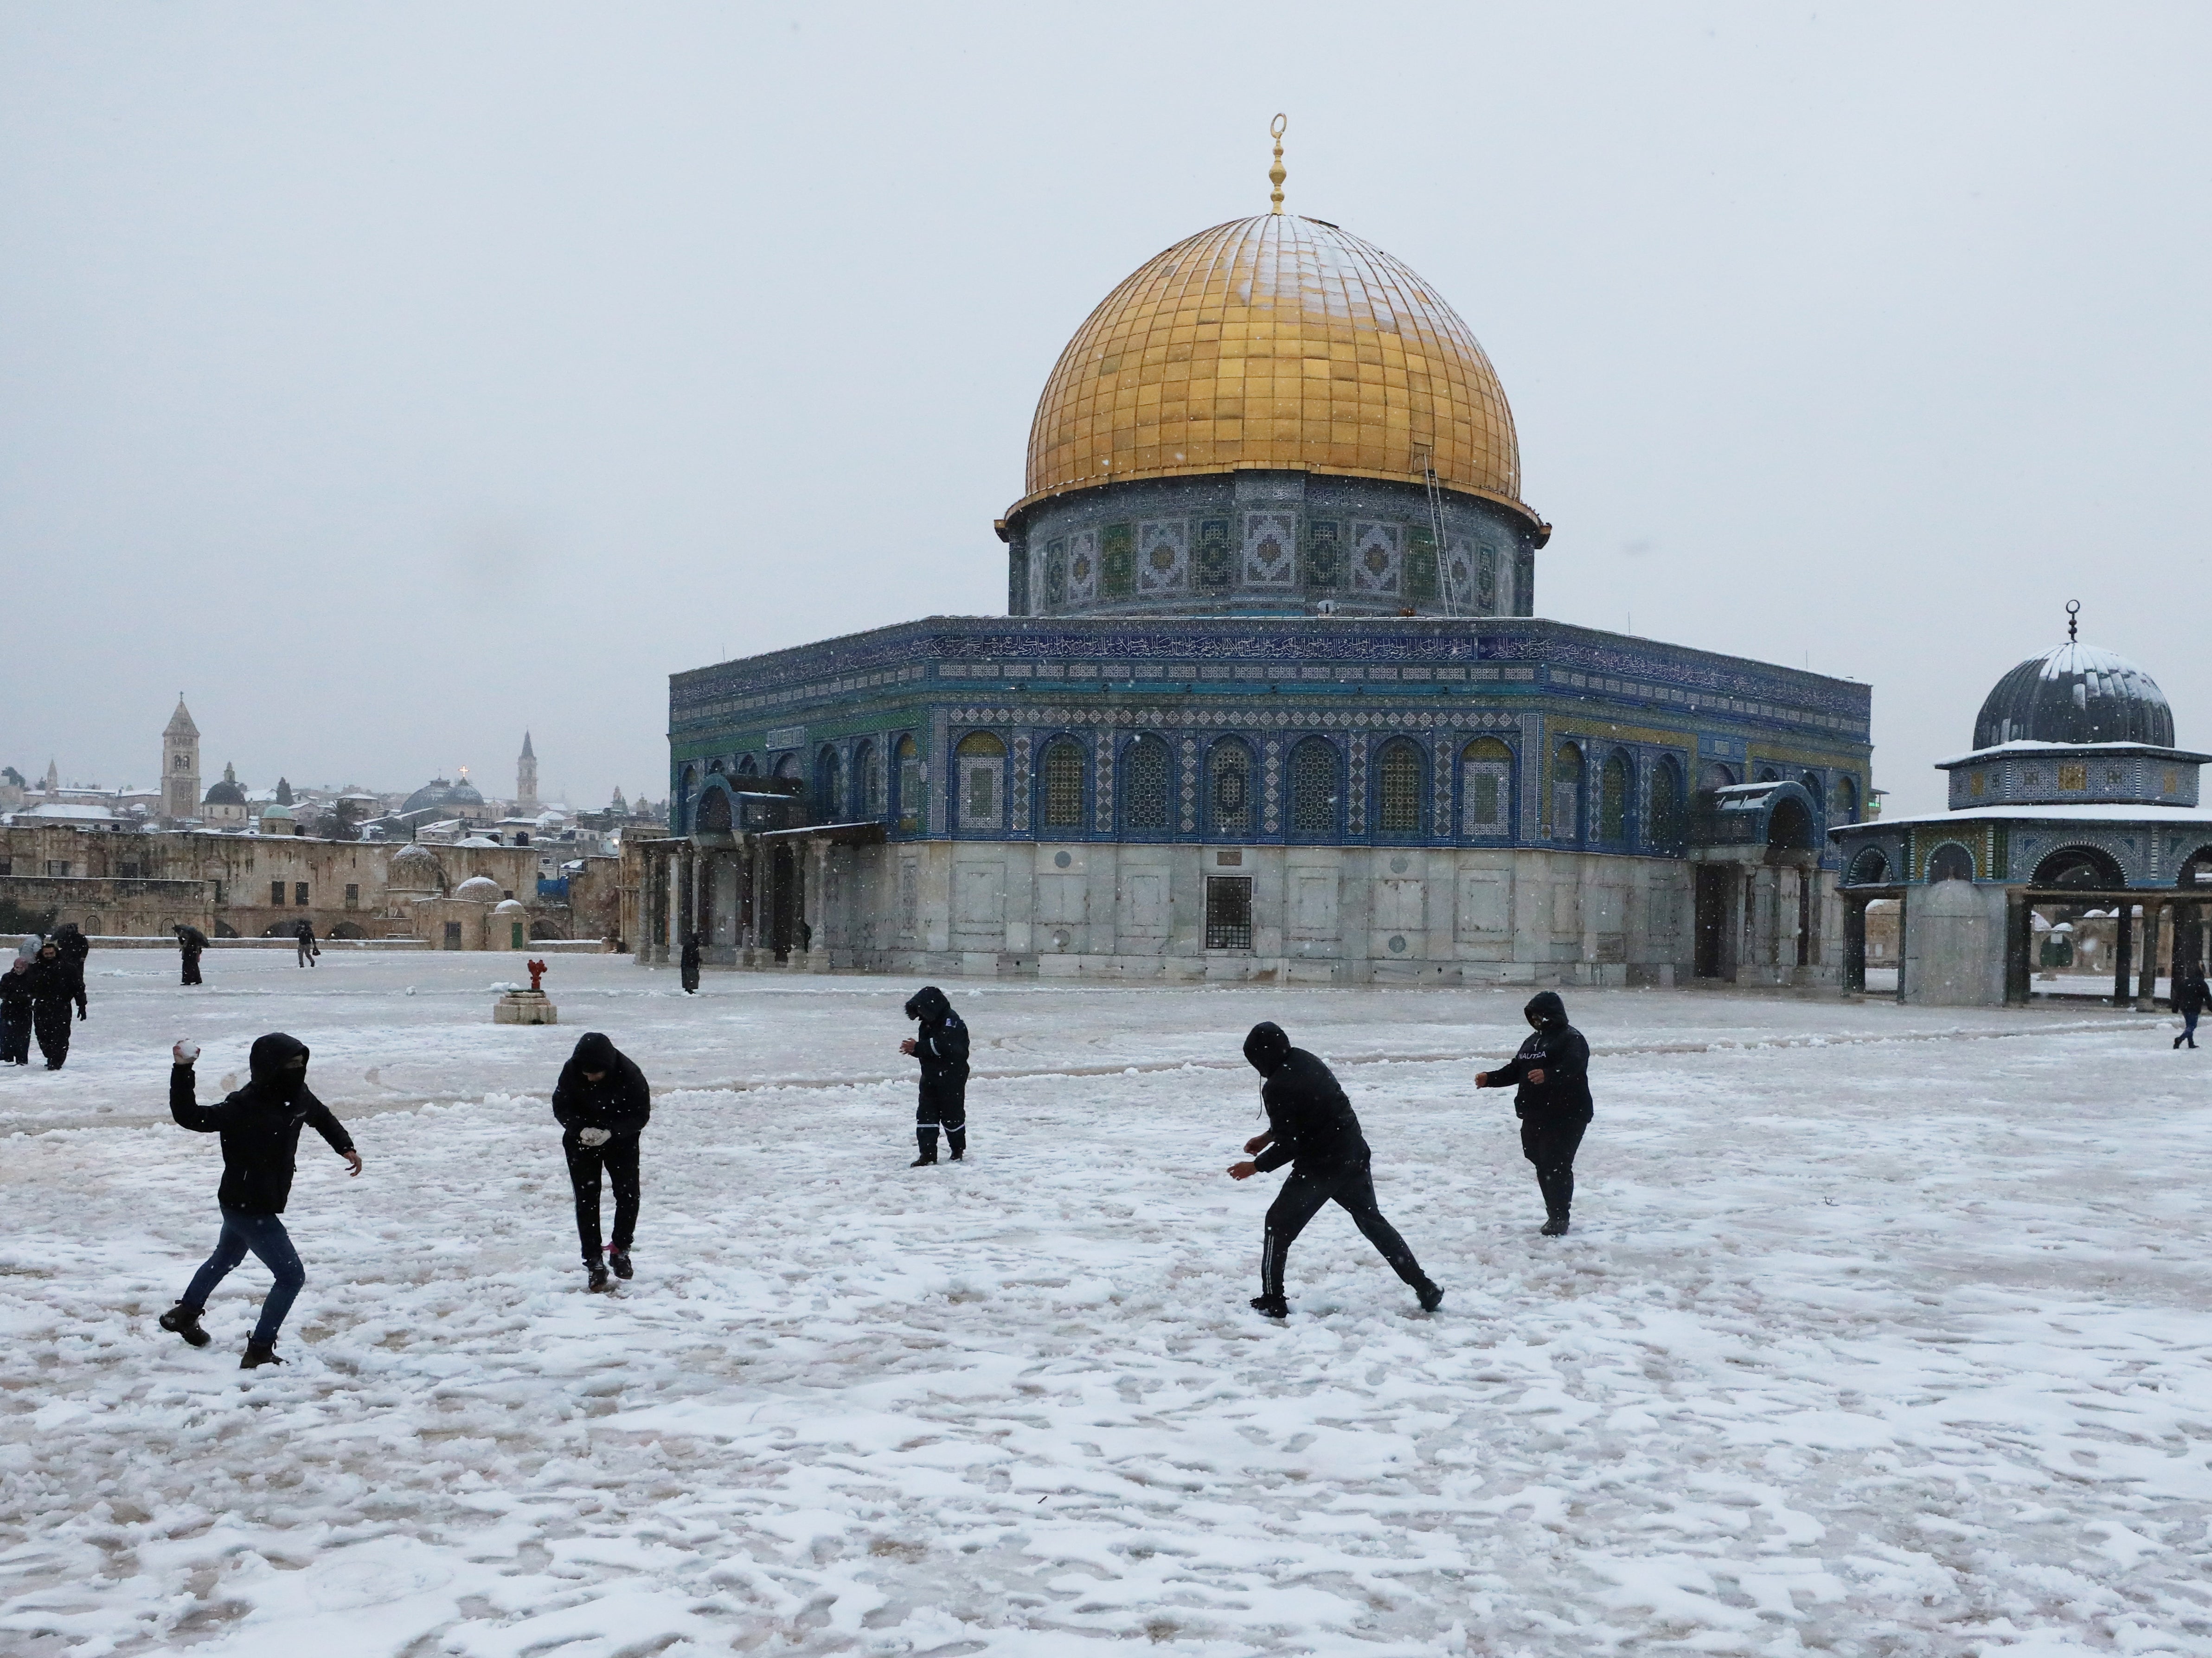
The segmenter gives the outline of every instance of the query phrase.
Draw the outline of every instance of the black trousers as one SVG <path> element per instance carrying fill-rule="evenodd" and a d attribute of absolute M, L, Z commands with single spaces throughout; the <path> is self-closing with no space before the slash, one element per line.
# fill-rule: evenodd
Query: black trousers
<path fill-rule="evenodd" d="M 70 1042 L 73 1010 L 70 1002 L 43 1002 L 33 1004 L 33 1026 L 40 1051 L 46 1059 L 48 1069 L 59 1070 L 65 1062 Z"/>
<path fill-rule="evenodd" d="M 603 1167 L 613 1190 L 616 1211 L 611 1245 L 616 1252 L 627 1252 L 634 1238 L 640 1203 L 640 1137 L 636 1134 L 617 1134 L 598 1148 L 583 1145 L 571 1130 L 562 1140 L 572 1182 L 582 1260 L 588 1266 L 598 1265 L 601 1255 L 601 1173 Z"/>
<path fill-rule="evenodd" d="M 1534 1166 L 1549 1218 L 1564 1219 L 1568 1217 L 1574 1189 L 1573 1159 L 1588 1126 L 1588 1119 L 1532 1116 L 1522 1119 L 1521 1133 L 1524 1155 Z"/>
<path fill-rule="evenodd" d="M 944 1128 L 949 1149 L 955 1157 L 965 1156 L 964 1078 L 921 1083 L 916 1114 L 918 1144 L 923 1157 L 934 1157 L 939 1127 Z"/>
<path fill-rule="evenodd" d="M 32 1017 L 27 1010 L 19 1013 L 12 1010 L 0 1016 L 0 1063 L 27 1065 L 32 1035 Z"/>
<path fill-rule="evenodd" d="M 696 993 L 700 981 L 700 969 L 697 964 L 686 961 L 680 965 L 680 986 L 686 993 Z"/>
<path fill-rule="evenodd" d="M 198 985 L 203 983 L 199 963 L 200 952 L 194 950 L 182 954 L 181 985 Z"/>
<path fill-rule="evenodd" d="M 1291 1246 L 1321 1208 L 1333 1200 L 1341 1206 L 1404 1282 L 1419 1289 L 1427 1280 L 1401 1236 L 1380 1212 L 1371 1179 L 1371 1160 L 1364 1157 L 1358 1163 L 1317 1170 L 1292 1169 L 1267 1213 L 1263 1247 L 1262 1291 L 1270 1297 L 1283 1295 L 1285 1267 Z"/>

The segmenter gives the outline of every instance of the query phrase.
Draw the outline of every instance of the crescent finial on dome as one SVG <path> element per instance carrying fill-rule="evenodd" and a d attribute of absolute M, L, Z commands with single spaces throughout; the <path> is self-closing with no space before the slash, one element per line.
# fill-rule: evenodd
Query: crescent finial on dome
<path fill-rule="evenodd" d="M 1287 174 L 1283 164 L 1282 137 L 1287 125 L 1287 116 L 1279 112 L 1273 118 L 1270 131 L 1274 141 L 1273 162 L 1267 175 L 1273 186 L 1271 195 L 1271 213 L 1279 216 L 1283 211 L 1284 192 L 1282 187 Z"/>

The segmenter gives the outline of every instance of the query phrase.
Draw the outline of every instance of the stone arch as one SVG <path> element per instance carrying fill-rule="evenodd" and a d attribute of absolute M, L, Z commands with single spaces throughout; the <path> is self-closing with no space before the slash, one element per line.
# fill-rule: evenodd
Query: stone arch
<path fill-rule="evenodd" d="M 1838 778 L 1834 794 L 1833 817 L 1835 822 L 1844 825 L 1859 822 L 1859 796 L 1856 780 L 1848 774 Z"/>
<path fill-rule="evenodd" d="M 1033 808 L 1034 820 L 1045 831 L 1080 831 L 1087 823 L 1086 792 L 1089 768 L 1083 742 L 1073 733 L 1063 732 L 1049 737 L 1042 746 L 1037 761 L 1036 786 L 1037 797 Z"/>
<path fill-rule="evenodd" d="M 1928 858 L 1924 878 L 1929 885 L 1949 880 L 1973 880 L 1976 877 L 1976 861 L 1971 848 L 1956 841 L 1947 841 L 1932 849 Z"/>
<path fill-rule="evenodd" d="M 692 837 L 697 842 L 726 843 L 732 835 L 738 817 L 728 781 L 720 774 L 709 778 L 699 795 L 693 816 Z"/>
<path fill-rule="evenodd" d="M 1336 746 L 1325 738 L 1312 735 L 1297 743 L 1291 753 L 1289 768 L 1289 830 L 1291 839 L 1309 841 L 1331 840 L 1338 837 L 1341 818 L 1340 760 Z"/>
<path fill-rule="evenodd" d="M 881 780 L 875 743 L 864 738 L 854 749 L 851 767 L 851 817 L 859 822 L 874 821 L 881 817 L 883 807 Z"/>
<path fill-rule="evenodd" d="M 2128 886 L 2127 878 L 2115 857 L 2102 847 L 2077 844 L 2057 848 L 2039 861 L 2030 884 L 2037 887 L 2074 888 L 2089 890 L 2120 890 Z"/>
<path fill-rule="evenodd" d="M 532 941 L 554 940 L 566 940 L 569 936 L 555 920 L 541 916 L 533 919 L 530 923 L 528 936 Z"/>
<path fill-rule="evenodd" d="M 2177 867 L 2176 886 L 2180 889 L 2212 888 L 2212 842 L 2198 847 L 2180 861 Z"/>
<path fill-rule="evenodd" d="M 1849 865 L 1844 879 L 1845 885 L 1870 885 L 1887 884 L 1890 878 L 1888 858 L 1880 847 L 1868 846 L 1856 853 Z"/>
<path fill-rule="evenodd" d="M 1785 794 L 1776 799 L 1768 812 L 1765 844 L 1770 850 L 1808 852 L 1815 850 L 1817 828 L 1813 814 L 1807 803 L 1797 796 Z"/>
<path fill-rule="evenodd" d="M 798 754 L 794 751 L 782 754 L 775 762 L 772 774 L 777 780 L 799 781 L 800 775 L 800 764 Z"/>
<path fill-rule="evenodd" d="M 1393 837 L 1419 835 L 1427 829 L 1429 764 L 1424 746 L 1410 736 L 1395 736 L 1383 744 L 1375 757 L 1373 821 L 1377 835 Z"/>
<path fill-rule="evenodd" d="M 1817 818 L 1826 813 L 1826 792 L 1820 774 L 1817 771 L 1807 770 L 1802 774 L 1799 781 L 1811 799 L 1813 809 Z"/>
<path fill-rule="evenodd" d="M 1143 835 L 1165 834 L 1172 828 L 1173 788 L 1172 753 L 1165 739 L 1156 732 L 1144 732 L 1132 735 L 1122 747 L 1118 770 L 1121 796 L 1120 824 L 1123 833 Z"/>
<path fill-rule="evenodd" d="M 1237 736 L 1223 736 L 1216 740 L 1206 752 L 1204 785 L 1206 818 L 1208 833 L 1233 840 L 1249 838 L 1257 827 L 1258 804 L 1255 782 L 1257 774 L 1257 757 L 1252 745 Z"/>
<path fill-rule="evenodd" d="M 1486 736 L 1467 742 L 1460 753 L 1461 833 L 1466 836 L 1498 836 L 1510 834 L 1513 810 L 1515 759 L 1513 750 L 1499 738 Z"/>
<path fill-rule="evenodd" d="M 841 815 L 843 800 L 843 770 L 841 756 L 835 744 L 824 744 L 818 748 L 814 764 L 812 808 L 817 822 L 833 822 Z"/>
<path fill-rule="evenodd" d="M 759 774 L 759 764 L 756 756 L 749 753 L 740 756 L 736 764 L 736 774 L 741 777 L 757 777 Z"/>
<path fill-rule="evenodd" d="M 364 938 L 368 936 L 365 931 L 359 924 L 350 921 L 342 921 L 331 926 L 327 935 L 328 938 L 354 940 Z"/>

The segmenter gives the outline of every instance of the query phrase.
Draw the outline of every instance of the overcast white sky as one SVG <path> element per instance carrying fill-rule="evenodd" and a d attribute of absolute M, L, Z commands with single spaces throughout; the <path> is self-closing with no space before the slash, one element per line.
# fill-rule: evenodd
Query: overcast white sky
<path fill-rule="evenodd" d="M 8 644 L 0 761 L 113 784 L 155 775 L 159 732 L 182 688 L 204 732 L 208 771 L 400 788 L 463 763 L 503 792 L 526 726 L 548 788 L 586 804 L 663 786 L 668 671 L 934 612 L 1003 613 L 1004 558 L 990 523 L 1018 495 L 1033 402 L 1061 344 L 1116 280 L 1174 240 L 1265 206 L 1268 118 L 1288 112 L 1289 207 L 1338 222 L 1404 258 L 1450 298 L 1496 362 L 1517 416 L 1528 501 L 1559 526 L 1538 567 L 1540 614 L 1871 680 L 1878 780 L 1897 810 L 1937 805 L 1929 761 L 1966 746 L 1978 700 L 2004 668 L 2062 637 L 2063 600 L 2084 601 L 2084 635 L 2142 662 L 2169 692 L 2182 741 L 2212 742 L 2206 586 L 2212 9 L 2177 6 L 1257 6 L 1092 7 L 0 4 L 0 616 Z"/>

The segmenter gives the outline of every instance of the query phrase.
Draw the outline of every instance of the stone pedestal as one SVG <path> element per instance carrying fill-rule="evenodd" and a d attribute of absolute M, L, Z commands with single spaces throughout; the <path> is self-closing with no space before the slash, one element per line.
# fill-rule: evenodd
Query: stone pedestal
<path fill-rule="evenodd" d="M 511 990 L 501 995 L 494 1008 L 495 1023 L 504 1024 L 550 1025 L 557 1024 L 557 1009 L 542 990 Z"/>

